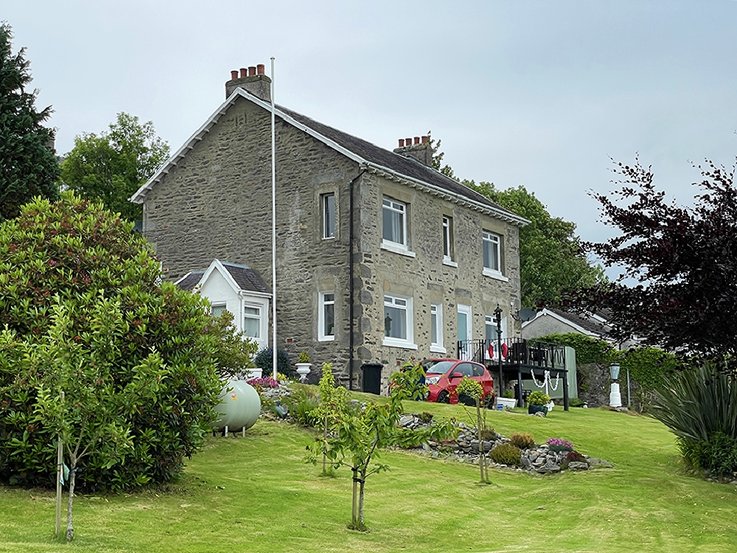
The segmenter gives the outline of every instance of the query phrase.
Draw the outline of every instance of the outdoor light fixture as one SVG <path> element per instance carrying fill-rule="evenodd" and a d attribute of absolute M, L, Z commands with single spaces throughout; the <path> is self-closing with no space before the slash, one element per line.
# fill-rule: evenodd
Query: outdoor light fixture
<path fill-rule="evenodd" d="M 610 370 L 611 383 L 609 403 L 610 407 L 614 408 L 618 408 L 622 406 L 620 390 L 620 386 L 618 381 L 620 369 L 620 365 L 617 363 L 612 363 L 609 368 Z"/>

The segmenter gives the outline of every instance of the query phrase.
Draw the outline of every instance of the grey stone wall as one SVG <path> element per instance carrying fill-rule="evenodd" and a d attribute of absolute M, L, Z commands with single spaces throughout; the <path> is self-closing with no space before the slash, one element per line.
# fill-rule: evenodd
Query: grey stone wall
<path fill-rule="evenodd" d="M 362 287 L 360 327 L 362 332 L 359 356 L 361 362 L 377 362 L 385 365 L 384 382 L 404 361 L 444 355 L 430 352 L 431 332 L 430 305 L 443 304 L 444 342 L 448 357 L 456 357 L 457 323 L 457 307 L 458 303 L 472 306 L 472 326 L 474 339 L 484 338 L 486 315 L 490 315 L 499 303 L 507 316 L 511 302 L 519 306 L 520 294 L 519 241 L 518 228 L 415 188 L 391 181 L 376 175 L 365 175 L 362 180 L 360 201 L 361 229 L 359 248 L 361 261 L 358 278 Z M 417 349 L 409 350 L 384 346 L 384 313 L 383 296 L 386 292 L 414 298 L 414 339 Z M 410 257 L 382 249 L 382 200 L 385 195 L 408 205 L 408 247 L 416 256 Z M 508 280 L 504 282 L 483 275 L 482 230 L 490 230 L 503 236 L 503 271 Z M 443 264 L 442 218 L 445 214 L 453 218 L 456 268 Z"/>
<path fill-rule="evenodd" d="M 458 303 L 472 306 L 474 339 L 484 337 L 484 318 L 499 304 L 508 316 L 510 302 L 520 303 L 518 228 L 415 188 L 366 172 L 355 184 L 356 249 L 354 274 L 356 287 L 355 378 L 359 377 L 361 363 L 378 362 L 386 366 L 383 382 L 402 361 L 430 356 L 430 303 L 443 304 L 444 342 L 449 357 L 456 356 Z M 271 288 L 271 218 L 270 113 L 240 98 L 147 195 L 144 212 L 144 233 L 153 243 L 171 279 L 179 278 L 190 270 L 205 267 L 214 259 L 246 264 L 257 270 Z M 277 278 L 279 343 L 295 358 L 299 351 L 308 351 L 316 368 L 327 360 L 347 379 L 349 332 L 349 184 L 360 172 L 358 165 L 299 130 L 277 119 Z M 391 292 L 413 297 L 416 351 L 383 346 L 383 295 Z M 414 258 L 381 249 L 382 201 L 384 194 L 408 204 L 409 242 Z M 503 235 L 503 264 L 508 283 L 482 275 L 482 229 Z M 336 338 L 332 343 L 317 341 L 318 293 L 335 292 Z M 336 193 L 337 231 L 335 239 L 321 239 L 319 195 L 328 192 Z M 442 265 L 442 215 L 453 217 L 457 268 Z"/>
<path fill-rule="evenodd" d="M 194 268 L 204 268 L 215 258 L 249 265 L 260 273 L 267 285 L 271 288 L 271 216 L 270 113 L 240 98 L 213 128 L 148 194 L 145 207 L 144 233 L 154 244 L 170 279 L 179 278 Z M 277 120 L 277 256 L 278 332 L 280 344 L 294 357 L 301 351 L 308 351 L 316 367 L 325 361 L 333 361 L 337 370 L 346 365 L 348 357 L 348 184 L 359 172 L 355 164 L 293 127 Z M 317 296 L 320 291 L 334 291 L 336 296 L 336 341 L 317 342 Z M 326 192 L 335 192 L 338 223 L 335 239 L 323 240 L 320 233 L 319 195 Z"/>

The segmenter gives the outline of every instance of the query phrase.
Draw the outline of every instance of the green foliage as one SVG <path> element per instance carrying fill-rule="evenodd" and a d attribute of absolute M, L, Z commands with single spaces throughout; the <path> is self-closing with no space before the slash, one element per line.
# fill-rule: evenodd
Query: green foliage
<path fill-rule="evenodd" d="M 298 358 L 298 362 L 301 363 L 310 363 L 310 358 L 309 354 L 305 351 L 303 351 L 299 353 Z"/>
<path fill-rule="evenodd" d="M 521 449 L 528 449 L 534 447 L 535 445 L 534 439 L 532 435 L 528 433 L 515 433 L 510 436 L 510 443 Z"/>
<path fill-rule="evenodd" d="M 545 406 L 549 404 L 551 399 L 549 395 L 543 392 L 539 391 L 533 391 L 529 396 L 527 400 L 528 404 L 531 405 Z"/>
<path fill-rule="evenodd" d="M 61 164 L 61 179 L 64 184 L 84 198 L 102 201 L 106 208 L 121 215 L 125 219 L 131 221 L 140 220 L 142 216 L 141 205 L 130 203 L 129 199 L 136 191 L 162 164 L 169 155 L 169 146 L 157 136 L 152 122 L 140 123 L 138 117 L 123 113 L 118 113 L 116 122 L 109 125 L 109 131 L 98 135 L 91 133 L 76 137 L 74 147 L 64 158 Z"/>
<path fill-rule="evenodd" d="M 50 106 L 38 112 L 35 107 L 36 91 L 28 92 L 32 80 L 29 69 L 29 63 L 25 58 L 25 49 L 12 54 L 12 29 L 7 23 L 0 22 L 0 221 L 18 216 L 21 206 L 37 195 L 53 199 L 59 196 L 56 181 L 59 170 L 53 147 L 54 131 L 41 125 L 52 115 Z"/>
<path fill-rule="evenodd" d="M 470 399 L 476 407 L 476 417 L 475 424 L 477 435 L 478 443 L 480 478 L 481 483 L 489 483 L 488 471 L 486 465 L 486 457 L 483 453 L 483 437 L 486 431 L 486 414 L 481 405 L 483 393 L 483 387 L 479 382 L 468 377 L 464 377 L 459 383 L 456 389 L 459 399 L 464 398 Z"/>
<path fill-rule="evenodd" d="M 255 366 L 263 369 L 264 376 L 271 376 L 273 373 L 273 359 L 272 348 L 268 347 L 259 351 L 254 359 Z M 281 348 L 277 348 L 277 372 L 288 377 L 294 376 L 295 372 L 291 366 L 287 352 Z"/>
<path fill-rule="evenodd" d="M 291 394 L 282 400 L 288 408 L 290 414 L 296 422 L 305 427 L 314 427 L 318 425 L 320 421 L 320 413 L 318 409 L 320 404 L 320 400 L 317 394 L 312 388 L 304 387 L 300 387 L 293 390 Z"/>
<path fill-rule="evenodd" d="M 724 444 L 728 450 L 737 438 L 737 382 L 713 362 L 704 364 L 672 374 L 657 393 L 653 409 L 654 416 L 662 422 L 678 437 L 682 452 L 687 462 L 710 471 L 721 471 L 731 464 L 729 453 L 720 454 L 718 450 Z"/>
<path fill-rule="evenodd" d="M 576 350 L 576 361 L 578 365 L 593 364 L 608 364 L 617 360 L 619 353 L 613 346 L 604 340 L 576 333 L 567 333 L 563 334 L 552 334 L 539 338 L 539 341 L 547 343 L 571 347 Z"/>
<path fill-rule="evenodd" d="M 512 466 L 519 466 L 521 463 L 521 449 L 511 443 L 502 443 L 493 448 L 490 452 L 489 455 L 492 461 L 496 463 Z"/>
<path fill-rule="evenodd" d="M 126 404 L 126 411 L 113 421 L 120 428 L 129 428 L 132 448 L 123 461 L 113 463 L 97 449 L 79 462 L 84 489 L 129 489 L 151 482 L 167 482 L 180 473 L 184 458 L 192 455 L 201 444 L 222 387 L 215 370 L 223 340 L 223 327 L 208 314 L 206 301 L 169 283 L 160 284 L 159 265 L 146 241 L 118 217 L 67 192 L 58 203 L 38 199 L 24 206 L 19 217 L 0 224 L 0 318 L 7 327 L 0 357 L 0 480 L 12 477 L 17 484 L 43 486 L 53 485 L 55 436 L 59 428 L 49 403 L 63 388 L 79 394 L 72 375 L 82 359 L 87 359 L 88 371 L 99 371 L 100 398 L 109 398 L 105 391 L 108 381 L 115 394 L 134 389 L 140 394 Z M 32 356 L 48 350 L 51 331 L 58 333 L 59 358 L 70 365 L 59 373 L 60 381 L 50 381 L 38 369 L 38 361 L 22 362 L 26 351 Z M 90 382 L 86 375 L 78 384 Z M 41 398 L 47 407 L 39 408 Z"/>
<path fill-rule="evenodd" d="M 393 373 L 390 379 L 390 385 L 393 394 L 397 394 L 401 399 L 405 399 L 417 401 L 423 401 L 426 397 L 429 389 L 425 383 L 425 373 L 421 364 L 405 363 L 401 370 Z"/>
<path fill-rule="evenodd" d="M 421 423 L 425 424 L 429 424 L 433 419 L 434 415 L 432 413 L 426 412 L 422 412 L 417 415 L 417 416 Z"/>
<path fill-rule="evenodd" d="M 673 354 L 654 347 L 632 348 L 622 353 L 620 363 L 622 371 L 629 370 L 630 376 L 638 384 L 635 388 L 636 401 L 640 411 L 648 411 L 652 404 L 656 390 L 662 387 L 680 365 L 678 358 Z"/>
<path fill-rule="evenodd" d="M 464 179 L 463 183 L 505 208 L 529 220 L 530 224 L 520 229 L 519 233 L 520 251 L 522 303 L 529 306 L 544 304 L 558 304 L 565 293 L 594 285 L 606 280 L 603 270 L 600 266 L 592 266 L 582 252 L 580 238 L 575 234 L 576 224 L 551 215 L 543 203 L 523 186 L 501 190 L 497 189 L 493 183 L 468 181 Z"/>
<path fill-rule="evenodd" d="M 678 438 L 679 447 L 686 462 L 692 469 L 703 469 L 713 476 L 731 478 L 737 470 L 737 439 L 720 432 L 711 433 L 707 440 L 696 441 L 684 438 Z"/>
<path fill-rule="evenodd" d="M 242 332 L 235 330 L 232 323 L 233 315 L 227 310 L 218 317 L 214 317 L 211 325 L 213 333 L 223 337 L 220 346 L 216 351 L 216 365 L 218 374 L 221 379 L 240 377 L 244 374 L 244 370 L 255 366 L 253 358 L 258 349 L 258 344 L 252 340 L 248 339 Z"/>

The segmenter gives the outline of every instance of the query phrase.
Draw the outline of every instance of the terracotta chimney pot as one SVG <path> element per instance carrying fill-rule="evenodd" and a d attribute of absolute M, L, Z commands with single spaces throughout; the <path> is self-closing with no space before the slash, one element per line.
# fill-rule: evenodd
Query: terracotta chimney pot
<path fill-rule="evenodd" d="M 265 65 L 263 64 L 258 64 L 257 67 L 257 74 L 260 75 L 264 75 L 265 73 Z"/>
<path fill-rule="evenodd" d="M 233 80 L 237 79 L 239 74 L 238 70 L 231 70 L 231 80 Z"/>
<path fill-rule="evenodd" d="M 241 69 L 240 67 L 240 78 L 244 78 L 247 77 L 247 69 L 242 67 Z"/>
<path fill-rule="evenodd" d="M 248 71 L 249 76 L 256 76 L 256 67 L 254 66 L 249 66 Z"/>

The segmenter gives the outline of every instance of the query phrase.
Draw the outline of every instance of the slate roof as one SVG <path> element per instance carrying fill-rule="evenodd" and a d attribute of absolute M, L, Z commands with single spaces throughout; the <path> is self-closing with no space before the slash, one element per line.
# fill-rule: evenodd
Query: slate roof
<path fill-rule="evenodd" d="M 472 200 L 499 210 L 509 211 L 468 187 L 428 166 L 417 160 L 393 152 L 375 145 L 369 142 L 319 122 L 282 106 L 276 106 L 280 110 L 304 125 L 309 127 L 369 162 L 382 166 L 402 175 L 425 182 L 467 197 Z"/>
<path fill-rule="evenodd" d="M 516 225 L 523 226 L 527 224 L 528 220 L 498 205 L 482 195 L 416 160 L 398 154 L 319 122 L 292 110 L 276 105 L 275 116 L 304 131 L 359 163 L 365 163 L 377 170 L 386 170 L 395 175 L 426 186 L 431 189 L 447 192 L 454 199 L 460 198 L 489 211 L 493 215 Z M 240 96 L 269 111 L 272 106 L 242 88 L 237 88 L 230 96 L 170 159 L 145 183 L 131 196 L 130 201 L 143 204 L 147 192 L 203 138 Z"/>
<path fill-rule="evenodd" d="M 222 266 L 230 275 L 240 290 L 270 294 L 270 291 L 258 272 L 252 269 L 246 265 L 227 262 L 219 262 Z M 177 286 L 188 291 L 192 291 L 196 285 L 200 282 L 207 270 L 193 270 L 176 282 Z"/>
<path fill-rule="evenodd" d="M 230 274 L 233 279 L 242 290 L 259 292 L 264 293 L 270 293 L 270 291 L 257 271 L 256 271 L 245 265 L 241 265 L 225 262 L 221 262 L 223 266 Z"/>
<path fill-rule="evenodd" d="M 579 314 L 548 307 L 546 309 L 575 324 L 585 329 L 586 330 L 601 336 L 606 336 L 610 330 L 609 326 L 592 318 L 586 317 Z"/>
<path fill-rule="evenodd" d="M 200 270 L 198 271 L 192 271 L 177 281 L 176 285 L 183 289 L 188 291 L 192 291 L 194 287 L 198 284 L 205 272 L 206 271 Z"/>

